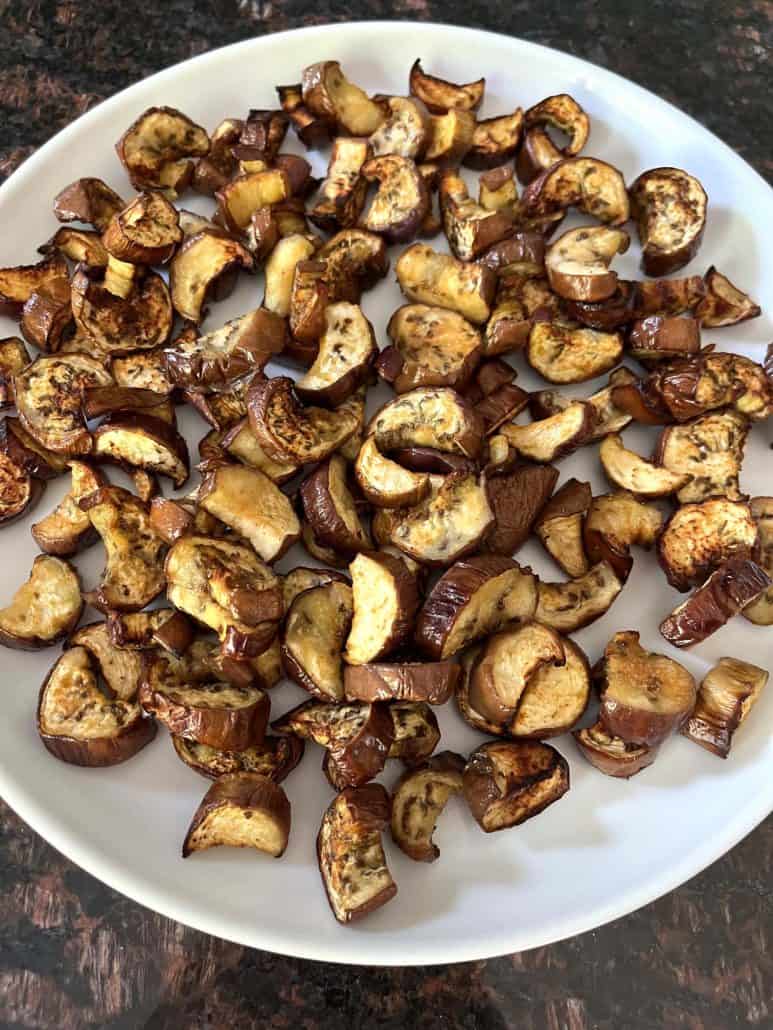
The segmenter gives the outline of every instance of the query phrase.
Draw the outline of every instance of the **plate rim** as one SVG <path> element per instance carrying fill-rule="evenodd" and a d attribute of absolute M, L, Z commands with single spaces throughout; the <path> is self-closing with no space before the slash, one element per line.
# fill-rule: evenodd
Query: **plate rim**
<path fill-rule="evenodd" d="M 376 946 L 376 956 L 363 955 L 363 939 L 357 934 L 342 935 L 333 948 L 328 944 L 286 936 L 277 928 L 255 922 L 252 942 L 234 936 L 227 921 L 222 923 L 214 916 L 187 909 L 154 885 L 142 881 L 138 874 L 124 872 L 123 866 L 86 845 L 53 814 L 26 794 L 21 779 L 9 775 L 0 761 L 0 794 L 17 815 L 48 843 L 95 878 L 139 904 L 181 924 L 243 946 L 308 960 L 365 966 L 390 964 L 398 966 L 441 965 L 486 959 L 548 945 L 593 930 L 632 913 L 689 881 L 734 847 L 773 811 L 773 780 L 706 842 L 699 845 L 662 875 L 580 915 L 565 919 L 557 918 L 546 924 L 538 938 L 520 934 L 517 927 L 489 938 L 485 945 L 460 939 L 439 941 L 433 952 L 442 951 L 442 959 L 411 949 L 410 932 L 401 933 L 399 946 L 385 942 Z M 17 188 L 46 162 L 49 146 L 66 144 L 69 137 L 103 116 L 111 105 L 120 106 L 126 94 L 138 88 L 160 86 L 186 66 L 222 59 L 224 53 L 264 46 L 280 37 L 328 35 L 340 30 L 410 32 L 420 46 L 420 36 L 439 30 L 476 37 L 561 57 L 569 72 L 601 74 L 602 79 L 618 84 L 672 119 L 685 120 L 713 140 L 728 161 L 744 176 L 751 174 L 765 189 L 772 189 L 762 175 L 718 136 L 692 116 L 638 83 L 585 59 L 553 47 L 486 29 L 440 22 L 374 19 L 336 22 L 264 33 L 195 55 L 133 83 L 95 105 L 43 143 L 0 186 L 0 205 L 11 186 Z"/>

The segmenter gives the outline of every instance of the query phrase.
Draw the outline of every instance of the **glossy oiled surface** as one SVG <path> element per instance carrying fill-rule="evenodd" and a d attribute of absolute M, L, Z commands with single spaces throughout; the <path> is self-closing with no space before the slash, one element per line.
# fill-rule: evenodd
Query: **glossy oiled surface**
<path fill-rule="evenodd" d="M 127 902 L 73 869 L 11 821 L 5 839 L 4 984 L 3 1019 L 23 1025 L 204 1025 L 240 1020 L 259 1027 L 286 1008 L 285 1019 L 323 1026 L 345 1020 L 353 1025 L 554 1026 L 728 1026 L 766 1023 L 771 971 L 764 935 L 770 924 L 770 835 L 761 830 L 731 856 L 690 885 L 639 914 L 582 939 L 518 957 L 444 972 L 362 973 L 263 956 L 182 929 Z M 762 120 L 762 76 L 755 91 L 755 70 L 764 68 L 768 4 L 703 19 L 703 4 L 652 5 L 636 19 L 635 5 L 581 4 L 559 13 L 551 3 L 531 11 L 517 4 L 489 25 L 584 53 L 671 96 L 761 162 L 770 154 L 770 129 Z M 140 23 L 116 5 L 100 5 L 100 24 L 76 3 L 58 6 L 27 5 L 17 19 L 11 10 L 0 99 L 10 111 L 3 130 L 6 148 L 42 141 L 70 116 L 88 90 L 103 95 L 155 68 L 223 42 L 296 23 L 293 10 L 277 5 L 198 5 L 194 15 L 187 4 L 165 5 L 164 18 L 184 17 L 185 37 L 167 33 L 154 7 Z M 387 13 L 377 4 L 364 9 L 329 12 L 349 17 Z M 87 46 L 97 52 L 87 68 L 71 56 Z M 421 13 L 450 18 L 454 10 L 421 7 Z M 485 20 L 486 14 L 466 6 L 460 17 Z M 692 75 L 685 75 L 683 62 L 700 53 Z M 186 1009 L 176 1012 L 176 998 L 185 998 Z M 658 48 L 646 43 L 657 32 Z M 316 18 L 329 13 L 315 7 Z"/>

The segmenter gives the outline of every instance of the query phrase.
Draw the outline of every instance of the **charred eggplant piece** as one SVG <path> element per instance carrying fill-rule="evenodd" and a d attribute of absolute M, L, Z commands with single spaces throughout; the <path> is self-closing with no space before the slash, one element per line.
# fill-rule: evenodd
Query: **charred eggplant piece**
<path fill-rule="evenodd" d="M 23 650 L 36 650 L 50 646 L 65 637 L 73 630 L 81 615 L 83 604 L 78 574 L 69 563 L 58 558 L 40 554 L 33 563 L 29 578 L 15 593 L 10 603 L 0 610 L 0 645 Z"/>
<path fill-rule="evenodd" d="M 547 381 L 556 384 L 564 384 L 584 382 L 600 375 L 617 365 L 623 351 L 623 341 L 619 333 L 606 333 L 586 328 L 577 328 L 552 322 L 538 322 L 531 328 L 526 354 L 530 365 Z"/>
<path fill-rule="evenodd" d="M 563 583 L 540 582 L 538 590 L 538 601 L 535 617 L 538 621 L 562 633 L 571 633 L 588 625 L 606 613 L 623 588 L 623 583 L 609 561 L 601 561 L 582 575 Z"/>
<path fill-rule="evenodd" d="M 599 450 L 599 457 L 606 476 L 611 484 L 620 489 L 648 499 L 664 497 L 678 492 L 691 482 L 692 477 L 690 473 L 681 473 L 650 463 L 635 452 L 625 448 L 619 434 L 613 433 L 605 437 Z"/>
<path fill-rule="evenodd" d="M 107 289 L 107 281 L 99 282 L 91 279 L 83 268 L 76 270 L 71 282 L 73 315 L 78 328 L 92 342 L 91 347 L 99 354 L 110 355 L 137 350 L 151 350 L 167 342 L 172 327 L 173 313 L 169 292 L 165 282 L 160 276 L 150 272 L 124 296 L 119 296 Z"/>
<path fill-rule="evenodd" d="M 17 337 L 8 337 L 0 340 L 0 409 L 12 407 L 15 402 L 13 384 L 14 376 L 20 373 L 32 360 L 22 340 Z"/>
<path fill-rule="evenodd" d="M 142 658 L 140 654 L 117 647 L 110 638 L 107 621 L 83 626 L 70 636 L 65 647 L 84 647 L 95 661 L 100 674 L 113 695 L 123 701 L 135 701 L 142 677 Z"/>
<path fill-rule="evenodd" d="M 176 109 L 169 107 L 150 107 L 126 131 L 116 145 L 116 151 L 128 174 L 132 186 L 137 190 L 158 189 L 173 200 L 189 185 L 194 167 L 192 159 L 206 155 L 210 148 L 210 140 L 205 130 Z"/>
<path fill-rule="evenodd" d="M 683 170 L 671 167 L 660 167 L 643 172 L 630 187 L 631 214 L 636 223 L 642 248 L 642 269 L 649 276 L 666 276 L 688 264 L 698 251 L 706 224 L 707 196 L 700 182 Z"/>
<path fill-rule="evenodd" d="M 71 294 L 69 282 L 64 279 L 53 279 L 32 293 L 23 306 L 20 327 L 25 340 L 42 350 L 51 353 L 57 352 L 72 334 L 74 325 L 71 302 Z"/>
<path fill-rule="evenodd" d="M 192 625 L 185 615 L 170 608 L 160 608 L 155 610 L 125 614 L 114 612 L 109 612 L 107 623 L 109 638 L 115 646 L 123 650 L 152 651 L 158 647 L 176 657 L 181 657 L 193 645 L 195 633 Z"/>
<path fill-rule="evenodd" d="M 560 735 L 568 731 L 582 717 L 589 703 L 591 692 L 591 680 L 590 669 L 586 656 L 579 647 L 567 638 L 562 638 L 565 659 L 563 664 L 543 664 L 531 675 L 521 696 L 516 713 L 507 726 L 507 734 L 513 738 L 540 740 Z"/>
<path fill-rule="evenodd" d="M 755 549 L 755 559 L 769 576 L 773 577 L 773 498 L 759 497 L 751 500 L 749 506 L 758 528 L 758 540 Z M 773 588 L 769 588 L 758 599 L 745 607 L 743 611 L 744 617 L 758 625 L 773 625 Z"/>
<path fill-rule="evenodd" d="M 360 449 L 354 467 L 354 473 L 361 491 L 367 500 L 377 507 L 393 508 L 410 507 L 419 503 L 427 494 L 431 488 L 428 474 L 410 471 L 398 463 L 387 458 L 380 451 L 375 437 L 371 436 L 365 440 Z"/>
<path fill-rule="evenodd" d="M 54 213 L 59 222 L 70 222 L 75 221 L 93 225 L 99 234 L 105 231 L 113 216 L 123 209 L 124 203 L 121 197 L 100 179 L 91 177 L 85 177 L 77 180 L 62 190 L 54 199 Z"/>
<path fill-rule="evenodd" d="M 722 657 L 706 676 L 699 687 L 695 708 L 680 730 L 682 735 L 721 758 L 728 758 L 735 732 L 748 716 L 769 678 L 768 672 L 754 665 L 735 658 Z"/>
<path fill-rule="evenodd" d="M 518 550 L 527 539 L 540 512 L 553 491 L 559 474 L 557 469 L 550 465 L 537 465 L 522 463 L 509 470 L 489 474 L 486 483 L 488 500 L 495 517 L 495 523 L 486 538 L 485 549 L 496 554 L 509 555 Z"/>
<path fill-rule="evenodd" d="M 451 110 L 476 111 L 482 103 L 485 90 L 485 77 L 466 84 L 458 84 L 427 74 L 422 68 L 420 58 L 412 65 L 409 77 L 410 94 L 420 99 L 431 112 L 441 114 Z"/>
<path fill-rule="evenodd" d="M 282 109 L 287 115 L 299 138 L 307 148 L 316 149 L 326 145 L 333 133 L 334 127 L 326 118 L 317 117 L 303 104 L 302 87 L 299 83 L 286 86 L 277 86 L 276 90 Z"/>
<path fill-rule="evenodd" d="M 589 403 L 578 401 L 571 403 L 557 414 L 523 425 L 508 423 L 500 427 L 499 431 L 522 457 L 541 463 L 547 464 L 571 452 L 586 442 L 593 429 L 595 420 L 593 409 Z"/>
<path fill-rule="evenodd" d="M 429 122 L 429 138 L 424 157 L 427 162 L 442 166 L 457 166 L 472 147 L 476 122 L 474 115 L 470 111 L 451 110 L 441 115 L 431 115 Z"/>
<path fill-rule="evenodd" d="M 459 675 L 459 665 L 447 662 L 419 662 L 371 663 L 345 668 L 344 673 L 344 692 L 348 701 L 358 700 L 370 702 L 383 701 L 399 701 L 424 702 L 434 705 L 444 705 L 453 694 Z"/>
<path fill-rule="evenodd" d="M 703 583 L 712 571 L 731 558 L 750 559 L 757 539 L 757 529 L 747 504 L 717 498 L 703 502 L 682 505 L 668 520 L 658 542 L 658 559 L 669 583 L 678 590 L 684 592 Z"/>
<path fill-rule="evenodd" d="M 618 286 L 618 274 L 608 268 L 615 255 L 626 252 L 630 241 L 628 235 L 623 230 L 597 226 L 584 226 L 565 233 L 546 250 L 545 267 L 551 287 L 560 296 L 573 301 L 594 302 L 605 300 L 614 294 Z"/>
<path fill-rule="evenodd" d="M 258 773 L 242 771 L 224 774 L 210 787 L 198 808 L 188 829 L 182 848 L 182 858 L 189 857 L 192 853 L 219 846 L 249 847 L 277 858 L 283 854 L 288 842 L 291 824 L 291 812 L 290 803 L 282 787 L 267 777 Z"/>
<path fill-rule="evenodd" d="M 601 772 L 612 777 L 628 779 L 652 764 L 657 756 L 658 748 L 629 743 L 607 731 L 600 720 L 593 725 L 574 732 L 573 736 L 580 752 L 588 762 Z"/>
<path fill-rule="evenodd" d="M 101 473 L 82 462 L 70 461 L 71 486 L 69 491 L 53 511 L 31 527 L 32 536 L 39 548 L 45 553 L 62 557 L 68 557 L 77 553 L 95 540 L 96 536 L 88 514 L 80 506 L 80 500 L 106 484 Z"/>
<path fill-rule="evenodd" d="M 344 691 L 342 651 L 352 622 L 353 610 L 352 588 L 345 582 L 330 581 L 303 591 L 294 598 L 288 610 L 284 626 L 282 649 L 282 661 L 286 674 L 315 697 L 328 701 L 343 701 Z"/>
<path fill-rule="evenodd" d="M 588 573 L 589 565 L 584 546 L 583 533 L 584 522 L 592 501 L 590 484 L 571 478 L 549 499 L 539 514 L 534 524 L 534 530 L 545 548 L 567 575 L 572 578 L 578 578 Z"/>
<path fill-rule="evenodd" d="M 102 244 L 110 254 L 119 260 L 135 264 L 156 265 L 167 263 L 183 235 L 179 225 L 179 216 L 177 211 L 161 193 L 146 192 L 140 194 L 112 217 L 102 236 Z"/>
<path fill-rule="evenodd" d="M 407 767 L 411 768 L 427 759 L 433 752 L 440 740 L 441 735 L 435 714 L 430 706 L 424 702 L 393 702 L 388 708 L 393 721 L 394 741 L 390 748 L 388 758 L 399 758 Z"/>
<path fill-rule="evenodd" d="M 548 289 L 547 280 L 540 278 L 528 278 L 517 274 L 500 279 L 497 290 L 495 304 L 485 329 L 484 338 L 484 352 L 486 356 L 503 355 L 520 350 L 527 344 L 532 327 L 538 320 L 549 321 L 554 317 L 561 318 L 560 299 Z"/>
<path fill-rule="evenodd" d="M 367 190 L 367 181 L 362 174 L 363 167 L 373 154 L 367 140 L 341 137 L 334 142 L 328 166 L 327 176 L 320 189 L 320 198 L 309 213 L 310 220 L 319 227 L 331 231 L 356 225 L 364 206 Z"/>
<path fill-rule="evenodd" d="M 684 476 L 685 482 L 675 494 L 681 504 L 701 502 L 720 495 L 731 501 L 745 500 L 745 496 L 740 492 L 739 477 L 749 425 L 745 418 L 731 409 L 703 415 L 690 422 L 665 428 L 659 438 L 655 456 L 656 461 L 675 476 Z"/>
<path fill-rule="evenodd" d="M 460 314 L 475 325 L 485 322 L 490 314 L 496 286 L 496 275 L 487 266 L 461 262 L 449 255 L 439 254 L 426 244 L 416 243 L 404 251 L 396 265 L 397 278 L 403 292 L 411 301 L 447 308 Z"/>
<path fill-rule="evenodd" d="M 357 305 L 344 302 L 327 305 L 324 314 L 324 330 L 319 340 L 318 351 L 313 364 L 296 384 L 297 395 L 306 403 L 335 407 L 342 403 L 356 391 L 368 377 L 370 367 L 378 352 L 373 326 Z"/>
<path fill-rule="evenodd" d="M 631 325 L 628 333 L 627 346 L 628 353 L 647 367 L 661 361 L 700 354 L 700 324 L 696 319 L 665 316 L 649 316 L 644 319 L 635 322 Z"/>
<path fill-rule="evenodd" d="M 573 207 L 610 225 L 622 225 L 630 219 L 630 207 L 628 194 L 622 174 L 611 165 L 596 158 L 584 157 L 571 157 L 559 161 L 539 174 L 528 186 L 523 195 L 522 204 L 526 212 L 532 216 L 544 216 Z"/>
<path fill-rule="evenodd" d="M 206 305 L 209 299 L 221 300 L 228 296 L 240 268 L 250 272 L 253 267 L 253 256 L 239 241 L 219 232 L 206 230 L 187 236 L 170 262 L 170 288 L 173 307 L 182 318 L 194 323 L 201 323 L 206 313 Z"/>
<path fill-rule="evenodd" d="M 703 278 L 696 276 L 690 277 L 649 281 L 640 281 L 633 284 L 633 313 L 635 318 L 644 318 L 651 315 L 673 316 L 693 312 L 705 295 L 706 289 Z"/>
<path fill-rule="evenodd" d="M 393 790 L 391 816 L 391 830 L 393 840 L 403 852 L 416 861 L 433 862 L 439 857 L 440 851 L 432 839 L 438 818 L 452 796 L 462 792 L 465 761 L 459 754 L 447 751 L 439 753 L 421 765 L 403 774 Z"/>
<path fill-rule="evenodd" d="M 593 426 L 584 443 L 591 443 L 603 438 L 611 432 L 618 432 L 630 423 L 631 415 L 616 406 L 613 401 L 613 390 L 617 387 L 624 387 L 636 382 L 635 375 L 623 366 L 611 372 L 607 386 L 585 400 L 590 407 L 593 421 Z M 573 401 L 555 390 L 543 390 L 531 395 L 529 405 L 532 417 L 536 419 L 544 419 L 558 414 L 566 409 Z"/>
<path fill-rule="evenodd" d="M 196 772 L 212 780 L 217 780 L 227 774 L 245 772 L 258 774 L 280 784 L 299 763 L 304 753 L 304 741 L 294 737 L 266 737 L 261 744 L 254 744 L 240 751 L 224 751 L 177 736 L 172 736 L 172 742 L 176 753 L 183 762 Z"/>
<path fill-rule="evenodd" d="M 377 182 L 378 189 L 362 219 L 362 228 L 383 236 L 390 242 L 404 242 L 415 238 L 429 210 L 430 198 L 425 180 L 412 160 L 396 154 L 389 154 L 369 159 L 362 167 L 361 174 L 366 182 Z"/>
<path fill-rule="evenodd" d="M 438 386 L 462 387 L 469 379 L 479 360 L 482 347 L 480 332 L 458 313 L 447 309 L 419 304 L 403 305 L 392 316 L 386 329 L 393 345 L 382 351 L 376 366 L 379 374 L 391 384 L 397 393 L 404 393 L 417 387 Z"/>
<path fill-rule="evenodd" d="M 381 105 L 368 98 L 364 91 L 347 79 L 338 61 L 323 61 L 305 68 L 302 77 L 302 101 L 313 114 L 337 127 L 339 132 L 353 136 L 368 136 L 377 130 L 386 117 Z"/>
<path fill-rule="evenodd" d="M 281 484 L 292 478 L 299 470 L 298 466 L 285 462 L 277 462 L 267 456 L 258 443 L 246 417 L 231 427 L 221 438 L 220 445 L 223 451 L 237 460 L 242 464 L 260 471 L 274 483 Z"/>
<path fill-rule="evenodd" d="M 548 97 L 527 110 L 524 117 L 525 137 L 517 158 L 518 175 L 522 182 L 528 183 L 543 171 L 553 166 L 563 157 L 571 157 L 580 153 L 587 141 L 590 129 L 589 118 L 581 106 L 569 94 L 556 94 Z M 547 126 L 555 128 L 567 135 L 570 139 L 564 148 L 557 147 L 545 130 Z"/>
<path fill-rule="evenodd" d="M 0 269 L 0 313 L 13 317 L 20 317 L 24 307 L 34 293 L 46 289 L 65 287 L 68 276 L 67 265 L 63 258 L 56 254 L 40 260 L 37 264 L 9 267 Z"/>
<path fill-rule="evenodd" d="M 746 294 L 733 285 L 731 281 L 711 265 L 704 278 L 706 294 L 695 307 L 695 317 L 703 327 L 712 328 L 734 325 L 746 320 L 758 317 L 761 313 L 760 307 Z"/>
<path fill-rule="evenodd" d="M 361 665 L 374 662 L 394 651 L 410 638 L 413 622 L 420 603 L 417 582 L 403 562 L 389 554 L 375 552 L 370 554 L 358 554 L 350 566 L 353 588 L 353 621 L 346 641 L 345 660 L 349 665 Z"/>
<path fill-rule="evenodd" d="M 483 440 L 483 428 L 482 421 L 472 407 L 452 388 L 416 388 L 389 402 L 374 415 L 365 431 L 368 436 L 373 436 L 379 449 L 386 452 L 412 447 L 428 447 L 443 452 L 476 458 L 481 451 Z"/>
<path fill-rule="evenodd" d="M 142 469 L 171 478 L 175 487 L 179 487 L 187 480 L 189 473 L 189 457 L 185 440 L 175 428 L 161 419 L 150 414 L 129 412 L 108 417 L 93 433 L 93 452 L 95 459 L 115 463 L 128 468 Z"/>
<path fill-rule="evenodd" d="M 278 168 L 240 174 L 231 180 L 216 192 L 215 196 L 218 202 L 218 221 L 230 232 L 238 234 L 246 231 L 254 214 L 261 209 L 287 201 L 292 195 L 292 185 L 286 172 Z"/>
<path fill-rule="evenodd" d="M 506 211 L 489 211 L 470 198 L 465 182 L 457 173 L 447 169 L 441 174 L 439 186 L 439 199 L 444 228 L 452 253 L 460 260 L 466 262 L 472 261 L 513 232 L 513 217 Z"/>
<path fill-rule="evenodd" d="M 117 386 L 122 388 L 145 389 L 152 391 L 161 396 L 167 396 L 173 392 L 174 385 L 168 377 L 162 350 L 144 351 L 120 357 L 112 357 L 110 364 L 110 370 Z"/>
<path fill-rule="evenodd" d="M 386 245 L 383 239 L 375 234 L 359 229 L 346 229 L 338 233 L 325 243 L 316 254 L 317 260 L 324 261 L 326 270 L 324 277 L 330 303 L 343 300 L 355 303 L 359 302 L 362 292 L 369 289 L 380 279 L 386 275 L 389 267 Z"/>
<path fill-rule="evenodd" d="M 0 526 L 8 524 L 19 518 L 35 505 L 42 495 L 45 486 L 44 482 L 33 478 L 23 467 L 12 460 L 7 453 L 0 453 Z"/>
<path fill-rule="evenodd" d="M 490 169 L 501 166 L 513 156 L 518 148 L 521 138 L 523 123 L 523 110 L 517 107 L 511 114 L 480 120 L 475 125 L 471 146 L 462 160 L 466 167 L 478 170 Z"/>

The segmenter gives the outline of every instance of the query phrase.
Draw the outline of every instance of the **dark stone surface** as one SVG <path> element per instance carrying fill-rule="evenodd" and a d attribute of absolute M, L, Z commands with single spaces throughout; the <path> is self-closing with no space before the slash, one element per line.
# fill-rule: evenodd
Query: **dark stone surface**
<path fill-rule="evenodd" d="M 4 806 L 0 808 L 0 1026 L 11 1028 L 251 1028 L 447 1028 L 451 1030 L 651 1030 L 727 1030 L 734 1027 L 773 1027 L 773 889 L 773 820 L 764 824 L 724 859 L 669 896 L 605 928 L 557 945 L 486 962 L 426 969 L 367 970 L 298 961 L 253 951 L 206 936 L 155 915 L 100 884 L 51 849 Z M 719 134 L 769 179 L 773 177 L 773 109 L 769 99 L 773 20 L 773 3 L 759 0 L 743 4 L 686 0 L 554 0 L 509 2 L 404 0 L 391 4 L 362 0 L 354 5 L 318 0 L 311 12 L 294 0 L 101 1 L 65 0 L 61 2 L 0 2 L 0 175 L 6 175 L 55 132 L 99 100 L 165 66 L 223 44 L 292 26 L 358 18 L 436 19 L 498 30 L 578 54 L 627 76 L 677 104 Z"/>

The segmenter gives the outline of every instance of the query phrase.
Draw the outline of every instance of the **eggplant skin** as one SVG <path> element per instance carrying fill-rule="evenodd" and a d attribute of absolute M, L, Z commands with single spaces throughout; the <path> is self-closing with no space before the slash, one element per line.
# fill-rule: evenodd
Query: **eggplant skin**
<path fill-rule="evenodd" d="M 106 767 L 119 764 L 131 758 L 155 738 L 158 727 L 153 719 L 140 717 L 120 734 L 114 737 L 98 739 L 82 740 L 67 736 L 61 736 L 40 732 L 41 741 L 52 755 L 63 762 L 84 767 Z"/>
<path fill-rule="evenodd" d="M 344 691 L 347 699 L 370 701 L 424 701 L 430 704 L 441 705 L 448 701 L 455 689 L 460 675 L 460 667 L 451 661 L 438 662 L 394 663 L 374 663 L 346 668 L 344 672 Z"/>
<path fill-rule="evenodd" d="M 334 763 L 339 774 L 341 786 L 359 787 L 369 781 L 382 772 L 396 733 L 388 705 L 377 702 L 370 705 L 369 717 L 360 731 L 354 738 L 328 750 L 331 762 Z"/>
<path fill-rule="evenodd" d="M 278 850 L 267 852 L 278 858 L 284 853 L 291 829 L 291 808 L 290 803 L 282 787 L 267 777 L 252 772 L 239 772 L 222 775 L 211 785 L 195 814 L 187 832 L 182 849 L 182 857 L 186 858 L 198 850 L 222 844 L 232 844 L 228 839 L 216 840 L 206 844 L 196 844 L 195 834 L 212 814 L 221 809 L 228 809 L 235 813 L 241 811 L 243 819 L 252 818 L 273 823 L 281 842 Z M 241 841 L 234 841 L 235 846 L 244 846 Z"/>
<path fill-rule="evenodd" d="M 486 549 L 496 554 L 510 555 L 524 544 L 530 533 L 534 524 L 551 495 L 559 476 L 558 470 L 552 465 L 523 464 L 506 473 L 489 477 L 486 486 L 489 502 L 496 516 L 496 521 L 486 540 Z"/>
<path fill-rule="evenodd" d="M 253 704 L 236 709 L 198 707 L 175 700 L 166 692 L 154 689 L 145 681 L 140 685 L 139 700 L 143 708 L 166 726 L 172 734 L 188 738 L 221 750 L 240 751 L 263 740 L 270 713 L 270 702 L 268 696 L 261 691 L 256 691 L 257 696 Z"/>
<path fill-rule="evenodd" d="M 616 778 L 628 779 L 653 764 L 658 754 L 658 746 L 651 747 L 629 744 L 607 733 L 602 724 L 598 722 L 593 726 L 572 732 L 579 751 L 592 766 L 606 775 Z M 599 740 L 599 736 L 607 740 Z"/>

